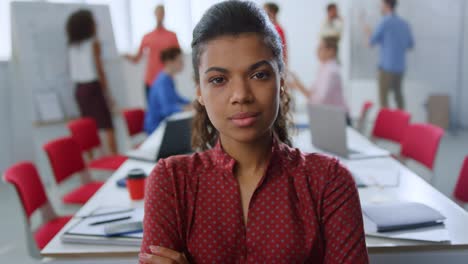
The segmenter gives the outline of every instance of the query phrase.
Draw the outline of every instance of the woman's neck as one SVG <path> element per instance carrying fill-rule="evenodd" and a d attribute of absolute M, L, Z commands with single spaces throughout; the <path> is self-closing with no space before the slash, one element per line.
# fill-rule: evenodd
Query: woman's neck
<path fill-rule="evenodd" d="M 263 171 L 266 167 L 271 154 L 271 149 L 273 142 L 273 136 L 270 130 L 266 135 L 262 137 L 255 141 L 246 143 L 237 141 L 231 138 L 225 137 L 221 135 L 220 137 L 223 148 L 226 153 L 237 161 L 236 167 L 236 171 L 245 171 L 254 172 Z"/>

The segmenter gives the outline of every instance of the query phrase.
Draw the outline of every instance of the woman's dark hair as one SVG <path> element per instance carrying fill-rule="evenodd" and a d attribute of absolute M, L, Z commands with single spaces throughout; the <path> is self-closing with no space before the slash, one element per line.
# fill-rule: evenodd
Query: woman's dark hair
<path fill-rule="evenodd" d="M 265 9 L 266 8 L 274 14 L 276 15 L 278 14 L 280 10 L 279 6 L 275 3 L 271 2 L 268 2 L 264 4 Z"/>
<path fill-rule="evenodd" d="M 178 47 L 169 47 L 171 48 L 164 49 L 160 54 L 160 59 L 163 64 L 169 61 L 172 61 L 178 57 L 182 52 L 180 48 Z"/>
<path fill-rule="evenodd" d="M 95 22 L 91 11 L 85 9 L 81 9 L 71 14 L 68 19 L 66 25 L 66 29 L 68 40 L 68 45 L 79 43 L 92 37 L 95 35 Z"/>
<path fill-rule="evenodd" d="M 329 3 L 327 6 L 327 11 L 329 11 L 333 9 L 337 9 L 337 5 L 334 3 Z"/>
<path fill-rule="evenodd" d="M 284 68 L 282 44 L 280 37 L 268 18 L 265 12 L 254 3 L 246 1 L 231 0 L 213 5 L 203 16 L 193 31 L 192 52 L 192 60 L 195 80 L 198 85 L 200 81 L 199 68 L 201 54 L 204 50 L 204 45 L 211 40 L 223 36 L 237 36 L 244 33 L 254 33 L 263 38 L 265 44 L 272 52 L 279 69 L 280 74 L 283 75 Z M 194 149 L 205 150 L 215 145 L 218 138 L 218 132 L 209 119 L 205 107 L 195 100 L 194 105 L 196 112 L 194 119 L 192 131 L 192 146 Z M 290 124 L 290 119 L 288 118 L 290 98 L 288 92 L 282 89 L 280 106 L 278 115 L 274 123 L 274 131 L 275 135 L 280 141 L 290 145 L 290 139 L 288 133 L 288 128 Z"/>

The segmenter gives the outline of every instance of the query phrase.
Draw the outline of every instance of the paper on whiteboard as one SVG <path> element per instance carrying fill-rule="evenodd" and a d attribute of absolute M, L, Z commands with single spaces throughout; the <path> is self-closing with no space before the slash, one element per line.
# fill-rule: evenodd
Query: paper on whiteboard
<path fill-rule="evenodd" d="M 56 93 L 50 91 L 48 92 L 42 92 L 36 94 L 36 102 L 41 121 L 59 121 L 64 119 L 65 117 L 61 107 L 59 99 Z"/>

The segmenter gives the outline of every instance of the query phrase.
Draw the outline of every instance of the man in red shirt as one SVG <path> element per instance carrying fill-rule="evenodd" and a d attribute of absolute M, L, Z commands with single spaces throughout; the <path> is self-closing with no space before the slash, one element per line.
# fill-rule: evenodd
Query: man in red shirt
<path fill-rule="evenodd" d="M 268 15 L 271 21 L 274 25 L 276 29 L 280 36 L 283 46 L 284 60 L 286 64 L 287 62 L 287 47 L 285 34 L 283 29 L 279 24 L 277 19 L 277 15 L 279 12 L 279 6 L 276 4 L 272 2 L 268 2 L 264 4 L 264 8 Z"/>
<path fill-rule="evenodd" d="M 161 51 L 171 47 L 179 47 L 178 39 L 175 33 L 166 29 L 163 24 L 165 14 L 164 5 L 158 5 L 155 9 L 155 14 L 157 22 L 157 25 L 155 29 L 144 36 L 141 42 L 137 55 L 127 55 L 126 58 L 135 63 L 139 62 L 143 55 L 143 53 L 148 53 L 148 57 L 145 78 L 145 92 L 146 98 L 148 98 L 149 90 L 152 84 L 163 68 L 163 64 L 160 59 Z"/>

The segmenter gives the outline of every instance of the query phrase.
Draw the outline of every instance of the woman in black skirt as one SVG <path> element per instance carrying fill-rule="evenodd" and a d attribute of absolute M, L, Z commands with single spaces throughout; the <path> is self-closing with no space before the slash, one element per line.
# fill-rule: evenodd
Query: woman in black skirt
<path fill-rule="evenodd" d="M 117 154 L 116 143 L 109 106 L 112 102 L 109 91 L 101 57 L 100 43 L 96 37 L 96 24 L 92 14 L 89 10 L 79 10 L 70 15 L 67 22 L 66 29 L 68 38 L 69 52 L 69 66 L 72 81 L 76 84 L 75 95 L 82 117 L 90 117 L 96 120 L 99 129 L 105 130 L 106 135 L 109 148 L 112 154 Z"/>

